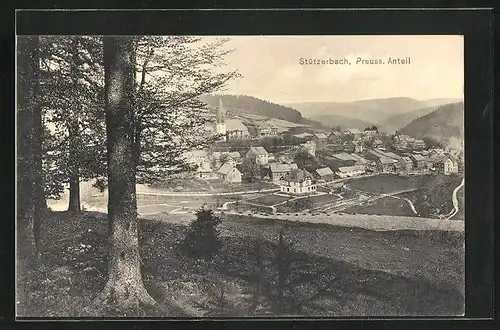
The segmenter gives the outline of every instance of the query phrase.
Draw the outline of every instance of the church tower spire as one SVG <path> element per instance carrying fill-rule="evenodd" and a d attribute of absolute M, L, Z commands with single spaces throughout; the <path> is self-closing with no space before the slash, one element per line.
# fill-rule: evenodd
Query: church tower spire
<path fill-rule="evenodd" d="M 226 133 L 226 125 L 225 123 L 226 111 L 223 105 L 222 98 L 220 98 L 219 101 L 219 107 L 217 111 L 216 120 L 216 133 L 225 135 Z"/>

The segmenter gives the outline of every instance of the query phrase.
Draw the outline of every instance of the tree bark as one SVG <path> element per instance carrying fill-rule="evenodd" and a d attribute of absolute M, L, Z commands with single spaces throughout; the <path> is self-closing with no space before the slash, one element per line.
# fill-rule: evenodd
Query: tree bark
<path fill-rule="evenodd" d="M 136 168 L 134 160 L 134 123 L 133 95 L 134 79 L 133 42 L 131 37 L 104 37 L 104 57 L 105 79 L 107 148 L 109 196 L 108 201 L 108 219 L 111 231 L 110 236 L 109 272 L 107 284 L 99 297 L 109 304 L 115 304 L 122 308 L 135 310 L 144 306 L 156 304 L 145 288 L 141 277 L 140 260 L 138 245 L 138 232 L 136 190 Z"/>
<path fill-rule="evenodd" d="M 27 302 L 26 271 L 36 259 L 37 254 L 34 233 L 35 212 L 34 203 L 35 186 L 34 177 L 34 156 L 33 152 L 34 138 L 34 113 L 37 106 L 37 100 L 39 87 L 38 80 L 38 37 L 18 37 L 17 57 L 18 61 L 17 66 L 17 180 L 17 251 L 18 265 L 17 269 L 18 297 L 22 300 L 17 314 L 22 316 L 25 312 L 24 307 Z"/>
<path fill-rule="evenodd" d="M 74 110 L 73 116 L 68 124 L 69 152 L 70 156 L 69 161 L 69 196 L 68 211 L 71 212 L 77 213 L 81 212 L 80 193 L 80 180 L 78 158 L 79 160 L 79 144 L 78 140 L 79 134 L 79 128 L 78 111 L 80 106 L 77 99 L 75 99 Z M 71 50 L 72 52 L 71 73 L 73 86 L 76 92 L 78 88 L 78 81 L 77 76 L 78 72 L 79 60 L 78 50 L 79 42 L 78 37 L 73 37 Z"/>
<path fill-rule="evenodd" d="M 68 211 L 70 212 L 77 213 L 81 212 L 80 193 L 80 179 L 78 175 L 79 174 L 72 174 L 69 183 L 69 196 Z"/>

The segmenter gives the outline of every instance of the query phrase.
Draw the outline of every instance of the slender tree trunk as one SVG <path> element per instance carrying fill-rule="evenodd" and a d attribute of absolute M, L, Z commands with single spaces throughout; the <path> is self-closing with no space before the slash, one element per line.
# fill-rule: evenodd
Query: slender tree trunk
<path fill-rule="evenodd" d="M 73 107 L 75 107 L 74 116 L 70 121 L 68 126 L 69 144 L 69 151 L 70 155 L 69 162 L 69 196 L 68 211 L 71 212 L 77 213 L 81 212 L 80 191 L 80 180 L 78 159 L 79 147 L 79 128 L 78 111 L 80 106 L 77 99 Z M 72 53 L 71 72 L 73 85 L 76 91 L 78 87 L 78 80 L 77 78 L 79 63 L 80 65 L 78 52 L 79 42 L 78 37 L 73 37 L 72 44 Z"/>
<path fill-rule="evenodd" d="M 35 212 L 34 203 L 35 184 L 33 147 L 34 141 L 34 113 L 37 106 L 38 88 L 38 37 L 18 37 L 17 92 L 17 215 L 17 265 L 18 299 L 22 300 L 19 306 L 18 315 L 26 314 L 24 308 L 27 302 L 26 271 L 36 259 L 36 247 L 34 233 Z"/>
<path fill-rule="evenodd" d="M 100 297 L 109 303 L 113 302 L 122 308 L 135 310 L 145 305 L 152 305 L 156 304 L 145 288 L 141 277 L 140 260 L 138 245 L 138 232 L 136 190 L 136 169 L 133 157 L 134 145 L 134 127 L 133 92 L 134 80 L 133 42 L 131 37 L 104 37 L 104 55 L 106 106 L 106 118 L 109 196 L 108 201 L 108 220 L 111 228 L 110 237 L 109 271 L 108 280 Z"/>
<path fill-rule="evenodd" d="M 45 193 L 45 185 L 43 173 L 42 155 L 43 133 L 42 113 L 41 106 L 36 106 L 33 111 L 34 129 L 33 153 L 34 167 L 33 173 L 34 175 L 34 234 L 36 249 L 39 254 L 41 251 L 41 244 L 40 240 L 41 230 L 41 226 L 45 213 L 48 208 Z"/>

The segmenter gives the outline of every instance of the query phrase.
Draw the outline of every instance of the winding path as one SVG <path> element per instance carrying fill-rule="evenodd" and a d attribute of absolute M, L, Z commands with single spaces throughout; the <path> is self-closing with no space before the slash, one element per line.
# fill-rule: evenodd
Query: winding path
<path fill-rule="evenodd" d="M 457 196 L 457 192 L 464 186 L 465 182 L 465 178 L 463 178 L 459 186 L 456 187 L 453 192 L 452 197 L 452 201 L 454 209 L 452 212 L 446 219 L 447 220 L 451 219 L 454 216 L 459 212 L 459 204 Z"/>

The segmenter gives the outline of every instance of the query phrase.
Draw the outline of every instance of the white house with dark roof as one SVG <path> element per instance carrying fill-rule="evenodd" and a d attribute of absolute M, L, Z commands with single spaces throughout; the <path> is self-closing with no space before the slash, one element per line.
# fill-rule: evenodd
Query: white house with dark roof
<path fill-rule="evenodd" d="M 259 123 L 256 128 L 258 136 L 264 137 L 267 136 L 274 136 L 278 134 L 278 131 L 276 127 L 269 122 L 267 121 L 266 121 Z"/>
<path fill-rule="evenodd" d="M 297 169 L 291 171 L 284 179 L 280 187 L 281 192 L 295 195 L 299 195 L 315 193 L 317 190 L 316 182 L 311 174 L 305 170 L 301 169 Z"/>
<path fill-rule="evenodd" d="M 336 170 L 335 174 L 341 178 L 355 177 L 364 174 L 366 171 L 366 166 L 362 165 L 356 165 L 352 166 L 340 167 Z"/>
<path fill-rule="evenodd" d="M 256 164 L 261 165 L 267 165 L 269 161 L 269 155 L 267 151 L 266 151 L 264 147 L 258 146 L 260 147 L 251 147 L 246 154 L 246 158 L 253 160 Z"/>
<path fill-rule="evenodd" d="M 457 159 L 456 160 L 453 156 L 447 155 L 443 155 L 445 156 L 440 157 L 440 159 L 434 161 L 433 164 L 435 169 L 445 174 L 445 175 L 449 175 L 453 173 L 458 173 L 459 171 L 459 163 Z"/>
<path fill-rule="evenodd" d="M 227 164 L 222 165 L 217 172 L 218 177 L 223 180 L 227 182 L 234 183 L 241 183 L 242 179 L 242 177 L 241 173 L 237 168 L 226 163 Z"/>

